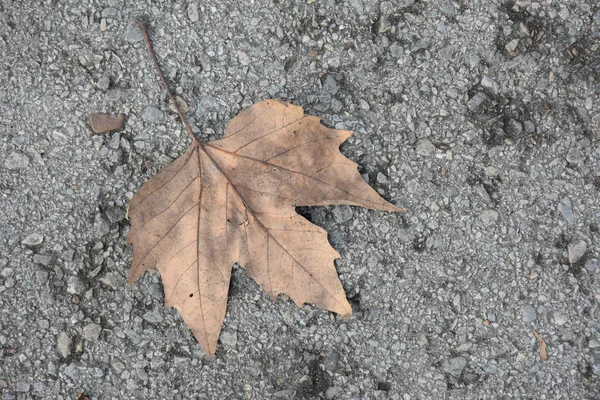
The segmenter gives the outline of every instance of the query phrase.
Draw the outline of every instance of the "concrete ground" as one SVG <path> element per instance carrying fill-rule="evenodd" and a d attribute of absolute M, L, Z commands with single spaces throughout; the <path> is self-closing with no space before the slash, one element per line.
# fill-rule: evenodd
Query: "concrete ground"
<path fill-rule="evenodd" d="M 3 399 L 74 399 L 82 391 L 91 399 L 486 399 L 491 398 L 590 399 L 600 397 L 600 10 L 596 0 L 409 0 L 387 1 L 361 0 L 205 0 L 0 0 L 0 392 Z M 253 103 L 268 98 L 287 100 L 322 118 L 325 124 L 357 131 L 341 150 L 359 164 L 372 185 L 389 200 L 407 210 L 400 215 L 349 207 L 315 207 L 299 211 L 329 232 L 332 244 L 342 255 L 336 266 L 355 313 L 349 321 L 308 305 L 299 310 L 289 299 L 272 302 L 241 268 L 234 268 L 227 315 L 215 358 L 206 357 L 175 310 L 164 308 L 159 273 L 149 271 L 131 288 L 126 282 L 133 249 L 123 242 L 130 225 L 124 217 L 129 198 L 149 178 L 184 151 L 190 141 L 159 84 L 139 32 L 130 22 L 140 15 L 148 21 L 155 48 L 172 89 L 187 103 L 187 115 L 202 141 L 220 137 L 228 120 Z M 105 135 L 93 135 L 86 117 L 95 112 L 127 113 L 125 130 Z M 535 330 L 547 345 L 547 360 L 542 360 Z"/>

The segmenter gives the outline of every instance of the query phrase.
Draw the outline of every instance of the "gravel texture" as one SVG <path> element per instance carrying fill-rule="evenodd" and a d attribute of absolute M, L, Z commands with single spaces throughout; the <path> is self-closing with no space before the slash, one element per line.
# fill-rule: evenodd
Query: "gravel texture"
<path fill-rule="evenodd" d="M 600 7 L 595 0 L 458 0 L 372 0 L 246 1 L 0 0 L 0 390 L 2 399 L 73 399 L 83 391 L 92 399 L 237 399 L 481 399 L 488 398 L 585 399 L 600 398 Z M 149 271 L 132 288 L 126 283 L 133 250 L 123 242 L 129 228 L 125 213 L 129 199 L 146 180 L 183 152 L 190 142 L 160 86 L 133 18 L 144 16 L 171 89 L 187 104 L 190 121 L 202 141 L 220 137 L 228 120 L 253 103 L 268 98 L 292 101 L 331 126 L 357 131 L 341 150 L 361 165 L 361 172 L 384 197 L 407 210 L 398 215 L 350 207 L 303 208 L 303 214 L 328 230 L 332 244 L 343 255 L 336 265 L 355 313 L 348 321 L 308 305 L 299 310 L 285 296 L 273 303 L 240 267 L 234 269 L 227 315 L 216 357 L 207 359 L 175 310 L 164 308 L 159 274 Z M 124 131 L 94 136 L 86 123 L 90 113 L 128 114 Z M 548 359 L 542 362 L 533 329 L 548 343 Z"/>

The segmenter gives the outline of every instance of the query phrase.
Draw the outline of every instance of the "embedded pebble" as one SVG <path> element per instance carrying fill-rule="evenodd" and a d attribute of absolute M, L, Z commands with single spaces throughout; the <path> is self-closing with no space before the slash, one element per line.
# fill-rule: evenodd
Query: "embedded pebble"
<path fill-rule="evenodd" d="M 575 224 L 576 220 L 572 205 L 571 199 L 568 197 L 564 197 L 560 202 L 558 206 L 558 209 L 561 214 L 565 219 L 569 225 L 571 225 Z"/>
<path fill-rule="evenodd" d="M 53 257 L 49 255 L 34 254 L 33 261 L 36 264 L 40 264 L 46 266 L 50 265 L 50 264 L 52 261 Z"/>
<path fill-rule="evenodd" d="M 144 111 L 142 117 L 143 120 L 149 123 L 159 123 L 163 121 L 165 117 L 165 116 L 164 112 L 159 109 L 155 107 L 147 107 Z"/>
<path fill-rule="evenodd" d="M 109 233 L 110 229 L 110 224 L 101 214 L 97 214 L 94 223 L 93 227 L 94 237 L 99 238 Z"/>
<path fill-rule="evenodd" d="M 337 94 L 340 89 L 339 85 L 335 79 L 331 74 L 327 74 L 325 78 L 323 85 L 323 89 L 332 96 Z"/>
<path fill-rule="evenodd" d="M 66 358 L 70 356 L 72 348 L 72 341 L 70 337 L 64 332 L 62 332 L 58 335 L 57 342 L 57 348 L 60 355 L 64 358 Z"/>
<path fill-rule="evenodd" d="M 325 393 L 325 397 L 328 399 L 332 399 L 342 392 L 342 388 L 338 386 L 332 386 L 328 388 Z"/>
<path fill-rule="evenodd" d="M 5 167 L 10 170 L 17 170 L 26 168 L 29 164 L 29 158 L 25 155 L 19 152 L 12 152 L 6 157 L 5 162 Z"/>
<path fill-rule="evenodd" d="M 82 294 L 86 289 L 86 285 L 84 281 L 80 277 L 75 275 L 70 277 L 69 278 L 67 282 L 67 292 L 71 294 Z"/>
<path fill-rule="evenodd" d="M 485 226 L 490 226 L 496 223 L 499 217 L 499 213 L 495 210 L 486 210 L 482 212 L 480 216 L 481 220 Z"/>
<path fill-rule="evenodd" d="M 106 133 L 111 131 L 120 130 L 123 128 L 125 117 L 125 113 L 120 113 L 119 115 L 113 116 L 106 114 L 91 114 L 88 118 L 91 130 L 95 133 L 100 134 Z"/>
<path fill-rule="evenodd" d="M 486 95 L 482 93 L 479 92 L 469 99 L 467 103 L 467 107 L 472 111 L 474 112 L 478 112 L 482 110 L 484 104 L 487 100 L 488 99 Z"/>
<path fill-rule="evenodd" d="M 505 48 L 509 53 L 513 53 L 517 48 L 519 43 L 519 39 L 513 39 L 505 45 Z"/>
<path fill-rule="evenodd" d="M 222 332 L 219 339 L 220 339 L 221 343 L 229 347 L 234 347 L 237 343 L 237 334 L 236 332 L 232 332 L 224 331 L 226 332 Z"/>
<path fill-rule="evenodd" d="M 334 206 L 332 211 L 333 217 L 336 223 L 341 224 L 352 219 L 353 213 L 353 211 L 351 207 L 346 205 L 340 205 L 338 206 Z"/>
<path fill-rule="evenodd" d="M 190 4 L 189 4 L 187 9 L 188 17 L 189 18 L 191 22 L 195 22 L 199 21 L 199 13 L 198 6 L 196 3 L 192 3 Z"/>
<path fill-rule="evenodd" d="M 21 244 L 30 247 L 34 247 L 39 245 L 43 242 L 44 236 L 40 234 L 36 233 L 32 233 L 34 234 L 31 234 L 21 241 Z"/>
<path fill-rule="evenodd" d="M 431 156 L 435 151 L 435 147 L 432 142 L 428 139 L 421 139 L 417 145 L 416 150 L 417 154 L 421 155 L 422 156 Z"/>
<path fill-rule="evenodd" d="M 467 364 L 467 360 L 463 357 L 455 357 L 455 358 L 444 360 L 443 365 L 443 370 L 447 373 L 457 378 L 459 378 Z"/>
<path fill-rule="evenodd" d="M 97 83 L 97 87 L 103 90 L 108 90 L 110 86 L 110 80 L 108 77 L 104 76 L 100 78 Z"/>
<path fill-rule="evenodd" d="M 89 341 L 96 341 L 99 337 L 102 329 L 100 325 L 94 323 L 90 323 L 83 328 L 83 330 L 82 334 L 83 338 Z"/>
<path fill-rule="evenodd" d="M 144 40 L 144 38 L 142 32 L 138 26 L 134 23 L 131 23 L 127 28 L 124 36 L 126 41 L 131 42 L 136 42 Z"/>
<path fill-rule="evenodd" d="M 30 382 L 26 380 L 24 380 L 17 382 L 17 384 L 15 386 L 15 390 L 18 392 L 24 393 L 29 392 L 31 386 Z"/>
<path fill-rule="evenodd" d="M 142 315 L 142 318 L 147 321 L 153 323 L 161 323 L 163 320 L 163 318 L 159 311 L 155 310 L 147 312 L 146 313 Z"/>
<path fill-rule="evenodd" d="M 529 305 L 526 305 L 522 307 L 522 317 L 524 322 L 529 323 L 535 321 L 537 318 L 537 314 L 533 306 Z"/>
<path fill-rule="evenodd" d="M 586 242 L 582 240 L 573 243 L 569 243 L 568 248 L 568 255 L 569 261 L 572 265 L 577 262 L 585 255 L 587 248 Z"/>

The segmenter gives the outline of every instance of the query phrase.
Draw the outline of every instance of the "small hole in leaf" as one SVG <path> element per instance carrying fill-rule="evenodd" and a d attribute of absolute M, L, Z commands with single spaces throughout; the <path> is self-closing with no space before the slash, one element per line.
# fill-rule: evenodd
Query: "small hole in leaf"
<path fill-rule="evenodd" d="M 192 298 L 194 294 L 192 293 L 190 293 L 189 297 Z"/>

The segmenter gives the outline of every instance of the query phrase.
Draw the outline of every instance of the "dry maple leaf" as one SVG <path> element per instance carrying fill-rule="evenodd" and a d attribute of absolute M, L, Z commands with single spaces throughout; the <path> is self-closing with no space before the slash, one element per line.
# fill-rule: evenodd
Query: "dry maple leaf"
<path fill-rule="evenodd" d="M 301 107 L 273 100 L 265 100 L 243 111 L 228 123 L 224 137 L 207 143 L 199 142 L 190 131 L 193 141 L 186 152 L 140 188 L 131 200 L 128 213 L 132 226 L 126 241 L 134 245 L 134 258 L 130 272 L 131 284 L 147 269 L 156 268 L 160 271 L 165 293 L 165 306 L 177 308 L 205 352 L 210 355 L 214 354 L 225 314 L 231 271 L 237 261 L 273 300 L 281 293 L 285 293 L 299 306 L 310 303 L 349 317 L 352 312 L 332 261 L 340 256 L 328 243 L 326 231 L 294 212 L 297 206 L 342 204 L 355 205 L 386 211 L 401 211 L 397 207 L 383 200 L 363 179 L 357 170 L 357 165 L 339 153 L 339 147 L 353 132 L 330 129 L 322 125 L 317 117 L 304 115 Z M 142 29 L 150 49 L 146 31 Z"/>

